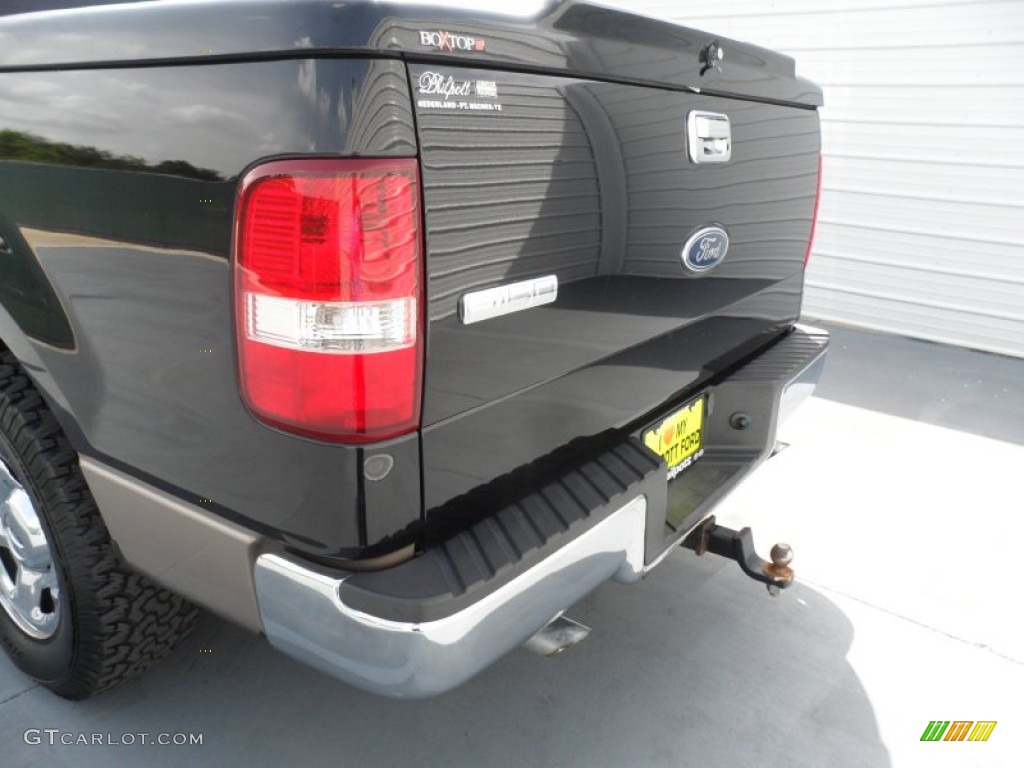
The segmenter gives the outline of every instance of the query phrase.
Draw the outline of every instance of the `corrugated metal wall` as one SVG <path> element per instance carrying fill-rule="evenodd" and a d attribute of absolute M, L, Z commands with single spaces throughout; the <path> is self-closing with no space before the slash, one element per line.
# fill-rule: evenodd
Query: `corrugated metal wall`
<path fill-rule="evenodd" d="M 824 85 L 826 106 L 821 112 L 825 172 L 817 238 L 808 275 L 805 309 L 806 315 L 1024 357 L 1024 0 L 898 0 L 718 0 L 706 3 L 681 3 L 676 0 L 620 0 L 610 3 L 782 51 L 796 58 L 798 73 Z"/>

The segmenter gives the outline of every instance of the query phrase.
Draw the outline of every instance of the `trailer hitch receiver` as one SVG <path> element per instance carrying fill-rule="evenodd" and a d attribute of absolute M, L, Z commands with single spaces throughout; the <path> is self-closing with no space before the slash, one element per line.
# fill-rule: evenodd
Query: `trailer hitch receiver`
<path fill-rule="evenodd" d="M 736 561 L 747 576 L 766 585 L 770 595 L 775 596 L 793 583 L 795 574 L 790 565 L 793 559 L 793 550 L 788 544 L 778 543 L 771 550 L 771 562 L 767 561 L 758 556 L 755 549 L 751 530 L 748 526 L 738 531 L 717 524 L 714 516 L 710 516 L 689 534 L 681 545 L 695 551 L 698 556 L 710 552 Z"/>

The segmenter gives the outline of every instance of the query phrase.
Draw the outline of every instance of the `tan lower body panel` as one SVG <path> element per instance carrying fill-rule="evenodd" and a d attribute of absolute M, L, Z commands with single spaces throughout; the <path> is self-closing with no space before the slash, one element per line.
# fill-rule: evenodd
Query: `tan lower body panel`
<path fill-rule="evenodd" d="M 262 628 L 253 580 L 253 570 L 260 538 L 254 533 L 88 458 L 81 457 L 80 466 L 106 525 L 127 563 L 156 582 L 225 618 L 261 633 Z"/>

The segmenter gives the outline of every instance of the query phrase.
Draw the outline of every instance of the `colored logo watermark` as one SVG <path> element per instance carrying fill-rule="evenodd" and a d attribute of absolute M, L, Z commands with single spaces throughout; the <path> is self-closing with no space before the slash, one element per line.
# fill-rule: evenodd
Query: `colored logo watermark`
<path fill-rule="evenodd" d="M 998 721 L 930 721 L 921 737 L 920 741 L 988 741 Z"/>

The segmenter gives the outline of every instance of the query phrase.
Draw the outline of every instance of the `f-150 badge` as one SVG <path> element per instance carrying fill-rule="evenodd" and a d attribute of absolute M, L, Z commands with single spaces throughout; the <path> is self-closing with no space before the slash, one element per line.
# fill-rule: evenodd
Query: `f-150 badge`
<path fill-rule="evenodd" d="M 708 226 L 698 230 L 690 236 L 683 247 L 681 256 L 683 265 L 686 269 L 695 272 L 703 272 L 711 269 L 716 266 L 724 259 L 729 247 L 729 236 L 721 226 Z"/>

